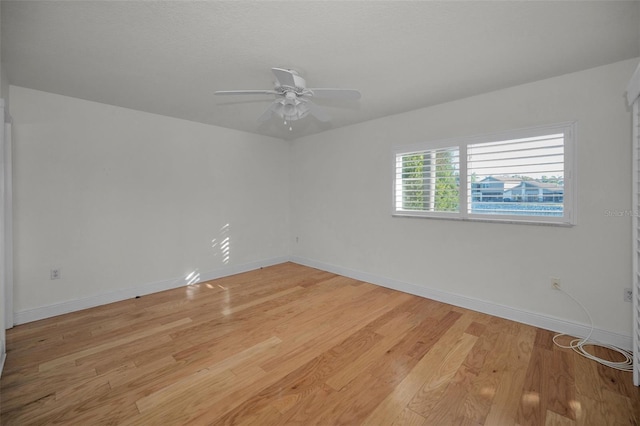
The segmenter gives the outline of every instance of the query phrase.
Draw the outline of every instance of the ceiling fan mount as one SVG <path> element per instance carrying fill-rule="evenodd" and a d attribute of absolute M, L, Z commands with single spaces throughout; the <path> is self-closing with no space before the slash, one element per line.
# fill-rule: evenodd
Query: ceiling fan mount
<path fill-rule="evenodd" d="M 276 79 L 273 90 L 244 90 L 216 91 L 215 95 L 275 95 L 276 98 L 262 115 L 258 118 L 258 122 L 262 123 L 267 121 L 275 115 L 287 122 L 298 120 L 310 115 L 322 122 L 330 121 L 330 117 L 325 111 L 310 100 L 311 97 L 358 100 L 361 96 L 359 91 L 351 89 L 317 88 L 307 88 L 305 79 L 294 70 L 279 68 L 271 68 Z"/>

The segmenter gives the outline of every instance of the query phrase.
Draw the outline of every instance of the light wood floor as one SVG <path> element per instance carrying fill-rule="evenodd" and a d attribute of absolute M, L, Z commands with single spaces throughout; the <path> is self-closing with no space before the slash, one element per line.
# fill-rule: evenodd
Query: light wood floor
<path fill-rule="evenodd" d="M 165 425 L 199 424 L 448 425 L 633 425 L 640 420 L 640 391 L 632 385 L 631 374 L 608 369 L 568 351 L 554 347 L 548 331 L 485 315 L 290 263 L 280 265 L 15 327 L 8 331 L 8 357 L 0 384 L 0 423 L 4 425 L 57 424 L 89 425 L 104 424 Z"/>

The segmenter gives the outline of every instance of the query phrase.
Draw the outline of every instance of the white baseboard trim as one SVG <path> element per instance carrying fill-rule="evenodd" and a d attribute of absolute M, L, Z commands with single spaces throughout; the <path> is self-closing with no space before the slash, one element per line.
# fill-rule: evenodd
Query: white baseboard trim
<path fill-rule="evenodd" d="M 473 298 L 400 281 L 390 278 L 376 275 L 343 267 L 296 256 L 291 256 L 290 261 L 298 264 L 315 268 L 411 294 L 502 318 L 577 337 L 586 337 L 591 330 L 591 326 L 558 318 L 494 303 L 487 301 Z M 629 351 L 632 347 L 632 337 L 609 331 L 595 328 L 589 340 L 612 345 Z"/>
<path fill-rule="evenodd" d="M 219 269 L 201 274 L 197 282 L 207 281 L 282 263 L 289 261 L 355 279 L 476 311 L 557 332 L 579 337 L 586 337 L 591 330 L 588 325 L 511 307 L 430 288 L 339 266 L 296 256 L 282 256 Z M 181 277 L 101 294 L 88 297 L 16 312 L 14 312 L 14 323 L 18 325 L 106 304 L 180 287 L 186 285 L 185 277 Z M 632 337 L 609 331 L 595 328 L 592 333 L 591 340 L 616 346 L 628 350 L 632 349 Z"/>
<path fill-rule="evenodd" d="M 181 277 L 142 285 L 100 294 L 84 298 L 67 301 L 50 305 L 14 312 L 14 324 L 18 325 L 85 309 L 103 305 L 128 299 L 172 289 L 187 285 L 188 281 Z M 289 261 L 289 256 L 283 256 L 232 266 L 226 266 L 216 270 L 204 273 L 200 273 L 200 277 L 193 284 L 214 279 L 233 275 Z"/>

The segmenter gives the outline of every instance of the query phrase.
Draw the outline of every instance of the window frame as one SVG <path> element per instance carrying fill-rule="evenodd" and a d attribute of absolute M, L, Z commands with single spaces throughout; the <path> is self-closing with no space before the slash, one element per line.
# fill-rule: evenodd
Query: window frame
<path fill-rule="evenodd" d="M 393 163 L 392 172 L 392 216 L 487 222 L 528 224 L 562 226 L 573 226 L 577 224 L 577 217 L 576 213 L 577 201 L 577 122 L 572 121 L 526 128 L 448 139 L 430 141 L 394 147 L 392 159 Z M 467 149 L 469 145 L 504 141 L 535 137 L 540 137 L 555 134 L 563 134 L 564 158 L 564 183 L 563 216 L 544 216 L 470 213 L 468 206 L 472 195 L 468 181 L 468 154 Z M 459 149 L 459 212 L 440 212 L 409 210 L 399 210 L 396 206 L 396 196 L 398 191 L 397 168 L 398 156 L 446 148 Z"/>

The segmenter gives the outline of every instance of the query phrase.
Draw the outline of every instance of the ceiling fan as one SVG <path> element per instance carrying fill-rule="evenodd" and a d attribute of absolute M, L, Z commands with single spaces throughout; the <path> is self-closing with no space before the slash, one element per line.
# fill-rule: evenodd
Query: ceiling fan
<path fill-rule="evenodd" d="M 310 100 L 311 97 L 356 100 L 361 97 L 359 90 L 327 88 L 307 88 L 305 80 L 294 70 L 278 68 L 271 68 L 276 79 L 273 90 L 244 90 L 216 91 L 215 95 L 254 95 L 258 94 L 275 95 L 276 98 L 262 115 L 257 120 L 261 123 L 268 121 L 274 114 L 284 120 L 285 125 L 290 121 L 300 120 L 310 114 L 320 121 L 325 122 L 329 121 L 330 117 L 325 111 Z"/>

